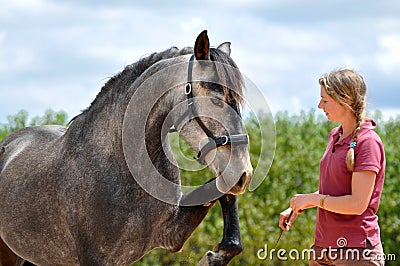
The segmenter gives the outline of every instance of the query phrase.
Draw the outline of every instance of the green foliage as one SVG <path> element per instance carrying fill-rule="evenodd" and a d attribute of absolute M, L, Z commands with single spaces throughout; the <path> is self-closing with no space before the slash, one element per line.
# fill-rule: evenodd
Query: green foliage
<path fill-rule="evenodd" d="M 256 190 L 247 192 L 239 197 L 239 211 L 244 252 L 232 260 L 231 265 L 266 265 L 268 260 L 260 260 L 257 256 L 258 251 L 265 248 L 272 249 L 281 231 L 278 227 L 279 213 L 288 207 L 290 198 L 297 193 L 310 193 L 318 190 L 319 162 L 325 150 L 328 134 L 335 125 L 327 121 L 325 117 L 316 115 L 314 110 L 290 116 L 287 112 L 281 112 L 275 115 L 274 122 L 267 115 L 260 115 L 258 121 L 253 116 L 244 121 L 250 138 L 250 150 L 253 167 L 261 167 L 261 175 L 267 173 L 272 154 L 275 150 L 274 160 L 266 178 Z M 382 122 L 382 115 L 378 112 L 373 115 L 378 125 L 376 130 L 384 142 L 387 162 L 385 184 L 378 214 L 380 218 L 381 236 L 386 254 L 395 254 L 399 258 L 398 246 L 400 242 L 400 207 L 398 203 L 400 196 L 400 159 L 398 150 L 400 146 L 400 118 Z M 223 222 L 220 207 L 216 204 L 185 244 L 180 253 L 173 253 L 160 249 L 150 252 L 134 265 L 196 265 L 205 253 L 221 241 L 223 229 Z M 313 242 L 316 210 L 311 209 L 300 215 L 289 232 L 284 233 L 278 247 L 288 252 L 292 249 L 309 249 Z M 196 155 L 185 142 L 175 135 L 170 135 L 170 142 L 181 167 L 182 185 L 200 185 L 214 176 L 207 168 L 190 171 L 197 166 L 192 158 Z M 50 124 L 66 124 L 66 113 L 48 110 L 43 117 L 35 117 L 29 123 L 27 111 L 21 111 L 16 115 L 8 117 L 9 123 L 0 125 L 0 140 L 10 132 L 27 125 Z M 275 252 L 274 260 L 268 265 L 308 265 L 307 261 L 278 261 Z M 272 136 L 273 127 L 275 123 L 276 136 Z M 387 261 L 386 266 L 394 264 Z M 274 138 L 276 142 L 276 150 L 274 146 Z"/>
<path fill-rule="evenodd" d="M 4 138 L 11 133 L 27 126 L 50 125 L 67 125 L 67 113 L 63 111 L 56 112 L 50 109 L 45 111 L 44 116 L 37 116 L 33 117 L 29 122 L 28 119 L 29 116 L 27 110 L 20 110 L 16 115 L 10 115 L 7 117 L 8 123 L 4 124 L 0 124 L 0 142 Z"/>
<path fill-rule="evenodd" d="M 42 116 L 37 116 L 31 119 L 30 126 L 43 125 L 66 125 L 67 123 L 67 119 L 68 117 L 66 112 L 62 111 L 56 112 L 50 109 L 46 110 L 44 115 Z"/>
<path fill-rule="evenodd" d="M 400 119 L 392 120 L 384 123 L 384 127 L 379 127 L 380 135 L 385 146 L 386 164 L 385 182 L 380 207 L 378 212 L 380 220 L 381 235 L 385 252 L 397 254 L 397 257 L 399 257 L 400 229 L 400 215 L 399 217 L 400 209 L 399 203 L 400 195 L 400 159 L 399 155 L 400 139 Z"/>
<path fill-rule="evenodd" d="M 272 249 L 281 231 L 278 227 L 279 213 L 288 207 L 290 198 L 297 193 L 310 193 L 318 190 L 319 162 L 326 148 L 328 134 L 337 124 L 330 123 L 323 115 L 316 116 L 314 109 L 308 112 L 302 112 L 298 115 L 290 115 L 286 112 L 280 112 L 274 116 L 276 131 L 276 147 L 273 164 L 269 170 L 267 178 L 263 182 L 256 190 L 247 192 L 239 197 L 239 211 L 241 227 L 241 234 L 244 247 L 244 251 L 232 261 L 230 265 L 266 265 L 268 260 L 260 260 L 256 253 L 267 245 L 268 249 Z M 400 198 L 400 158 L 397 153 L 400 146 L 400 119 L 383 121 L 379 112 L 373 115 L 378 125 L 376 130 L 384 142 L 387 162 L 385 185 L 378 214 L 380 218 L 381 236 L 384 243 L 384 250 L 386 254 L 395 254 L 399 258 L 398 247 L 400 240 L 400 224 L 398 199 Z M 221 215 L 220 207 L 216 205 L 185 244 L 180 253 L 173 254 L 166 251 L 158 249 L 151 252 L 133 265 L 196 265 L 205 253 L 221 241 L 223 229 L 223 221 Z M 316 209 L 311 209 L 300 215 L 289 232 L 285 232 L 282 237 L 277 249 L 283 249 L 287 252 L 293 249 L 301 250 L 310 248 L 313 243 Z M 266 155 L 273 149 L 268 140 L 274 136 L 262 137 L 261 131 L 271 132 L 271 130 L 260 130 L 266 126 L 270 127 L 272 122 L 268 116 L 260 115 L 258 121 L 253 116 L 246 120 L 246 128 L 250 138 L 250 150 L 253 167 L 262 167 L 269 164 L 268 157 L 259 159 L 262 149 L 266 149 Z M 198 184 L 209 179 L 196 172 L 182 171 L 182 179 Z M 278 260 L 275 252 L 274 259 L 268 265 L 308 265 L 307 260 L 301 261 L 292 260 L 282 261 Z M 191 152 L 189 148 L 185 146 L 184 153 Z M 192 153 L 188 157 L 196 155 Z M 390 265 L 390 261 L 385 264 Z"/>

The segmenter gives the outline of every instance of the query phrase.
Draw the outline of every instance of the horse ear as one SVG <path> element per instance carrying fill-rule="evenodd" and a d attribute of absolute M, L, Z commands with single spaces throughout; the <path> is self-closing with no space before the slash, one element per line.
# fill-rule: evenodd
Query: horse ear
<path fill-rule="evenodd" d="M 194 49 L 195 58 L 198 60 L 208 60 L 210 59 L 209 50 L 209 39 L 207 35 L 207 30 L 204 30 L 204 31 L 200 33 L 196 40 L 195 44 Z"/>
<path fill-rule="evenodd" d="M 231 48 L 230 47 L 231 43 L 229 42 L 225 42 L 221 44 L 216 48 L 222 51 L 228 55 L 230 56 L 231 52 Z"/>

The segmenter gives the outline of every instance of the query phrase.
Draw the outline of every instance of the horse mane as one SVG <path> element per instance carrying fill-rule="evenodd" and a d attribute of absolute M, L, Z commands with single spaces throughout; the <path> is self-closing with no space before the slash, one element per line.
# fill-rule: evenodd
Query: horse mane
<path fill-rule="evenodd" d="M 140 59 L 136 62 L 126 66 L 124 70 L 113 76 L 107 81 L 89 107 L 87 108 L 80 114 L 71 119 L 70 124 L 78 117 L 84 114 L 91 116 L 103 107 L 105 103 L 115 103 L 118 99 L 142 73 L 154 64 L 162 60 L 193 53 L 193 47 L 186 47 L 182 49 L 178 49 L 177 47 L 172 47 L 161 52 L 156 52 Z M 222 64 L 216 64 L 217 72 L 220 80 L 223 80 L 223 84 L 230 84 L 229 90 L 225 85 L 223 89 L 227 102 L 239 112 L 240 108 L 238 107 L 244 103 L 243 96 L 242 87 L 244 83 L 237 66 L 231 58 L 222 51 L 216 48 L 210 48 L 210 59 Z M 228 65 L 232 67 L 224 67 L 224 65 Z"/>
<path fill-rule="evenodd" d="M 149 56 L 143 57 L 136 62 L 129 65 L 125 67 L 125 69 L 112 77 L 107 81 L 89 107 L 81 113 L 85 113 L 95 106 L 100 103 L 103 98 L 111 93 L 114 95 L 118 95 L 128 88 L 141 74 L 151 66 L 156 63 L 162 60 L 171 58 L 176 57 L 182 55 L 193 53 L 193 48 L 187 47 L 180 49 L 176 47 L 172 47 L 161 52 L 155 53 L 150 54 Z"/>

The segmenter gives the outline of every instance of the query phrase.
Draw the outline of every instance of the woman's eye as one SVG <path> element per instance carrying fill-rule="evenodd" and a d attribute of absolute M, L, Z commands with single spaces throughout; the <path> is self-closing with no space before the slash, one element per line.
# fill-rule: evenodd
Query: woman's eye
<path fill-rule="evenodd" d="M 215 105 L 222 108 L 223 106 L 223 104 L 221 100 L 217 98 L 211 98 L 211 102 Z"/>

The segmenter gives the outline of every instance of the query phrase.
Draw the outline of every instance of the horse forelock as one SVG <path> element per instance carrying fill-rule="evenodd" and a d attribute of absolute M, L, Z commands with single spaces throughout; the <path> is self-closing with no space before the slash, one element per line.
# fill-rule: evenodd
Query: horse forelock
<path fill-rule="evenodd" d="M 244 104 L 243 87 L 244 89 L 244 80 L 236 64 L 232 59 L 232 58 L 222 51 L 216 48 L 210 48 L 210 56 L 211 60 L 222 64 L 215 64 L 220 84 L 225 84 L 228 86 L 223 86 L 223 90 L 227 103 L 233 107 L 239 112 L 241 108 L 238 108 Z"/>

